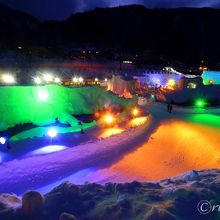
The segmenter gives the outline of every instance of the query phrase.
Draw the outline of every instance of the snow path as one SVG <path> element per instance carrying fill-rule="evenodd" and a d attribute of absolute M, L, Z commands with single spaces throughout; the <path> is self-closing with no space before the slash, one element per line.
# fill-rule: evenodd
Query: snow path
<path fill-rule="evenodd" d="M 124 183 L 134 181 L 154 181 L 172 177 L 181 173 L 192 170 L 198 170 L 210 168 L 220 168 L 220 149 L 219 145 L 220 135 L 220 116 L 215 114 L 215 115 L 209 113 L 209 109 L 205 110 L 205 114 L 190 114 L 187 112 L 193 112 L 195 109 L 187 109 L 174 106 L 174 112 L 170 115 L 166 110 L 166 105 L 156 103 L 152 106 L 149 109 L 154 119 L 154 125 L 157 125 L 157 129 L 152 132 L 150 139 L 146 139 L 145 143 L 141 143 L 134 148 L 131 152 L 126 153 L 118 160 L 102 168 L 95 164 L 87 169 L 81 170 L 42 188 L 38 189 L 39 192 L 45 193 L 65 181 L 69 181 L 75 184 L 83 184 L 86 182 L 94 182 L 102 184 L 109 182 Z M 220 110 L 218 109 L 211 109 L 211 113 L 214 110 L 217 114 Z"/>
<path fill-rule="evenodd" d="M 139 144 L 145 141 L 150 135 L 155 126 L 150 124 L 154 120 L 149 116 L 146 124 L 131 128 L 122 133 L 105 139 L 101 139 L 97 142 L 80 145 L 74 148 L 70 148 L 62 151 L 47 155 L 29 157 L 22 160 L 14 160 L 0 165 L 0 192 L 4 192 L 8 193 L 11 192 L 20 194 L 21 193 L 28 189 L 36 189 L 48 184 L 52 181 L 64 178 L 74 172 L 96 165 L 102 166 L 102 165 L 115 160 L 117 161 L 123 154 L 133 149 Z"/>
<path fill-rule="evenodd" d="M 151 136 L 148 142 L 138 146 L 134 151 L 124 155 L 124 157 L 115 163 L 108 167 L 103 169 L 99 169 L 95 171 L 87 172 L 85 176 L 81 179 L 82 183 L 86 181 L 99 183 L 103 184 L 109 182 L 113 182 L 122 183 L 136 181 L 154 181 L 172 177 L 190 170 L 199 170 L 216 168 L 220 168 L 220 149 L 219 145 L 220 135 L 220 128 L 214 128 L 174 119 L 163 123 L 159 127 Z"/>
<path fill-rule="evenodd" d="M 149 110 L 158 126 L 155 132 L 152 133 L 150 139 L 143 144 L 138 145 L 133 151 L 126 154 L 126 152 L 122 158 L 111 165 L 102 169 L 85 170 L 80 173 L 77 173 L 65 179 L 77 184 L 82 184 L 87 181 L 103 184 L 109 182 L 124 183 L 134 181 L 155 181 L 172 177 L 190 170 L 198 170 L 220 168 L 220 149 L 219 145 L 220 135 L 220 116 L 218 115 L 208 114 L 207 110 L 205 114 L 190 114 L 186 113 L 184 108 L 174 107 L 174 112 L 170 115 L 166 110 L 166 106 L 156 102 Z M 194 110 L 192 109 L 188 109 L 189 112 Z M 217 108 L 215 112 L 220 112 Z M 76 178 L 80 176 L 80 180 Z M 61 183 L 61 180 L 57 185 Z"/>
<path fill-rule="evenodd" d="M 14 160 L 0 165 L 0 192 L 4 192 L 8 193 L 13 192 L 19 194 L 28 189 L 38 189 L 63 180 L 68 178 L 74 182 L 83 183 L 86 181 L 103 183 L 108 182 L 123 182 L 135 180 L 143 181 L 159 179 L 169 177 L 187 170 L 196 169 L 214 168 L 220 166 L 220 150 L 218 146 L 220 129 L 219 116 L 208 114 L 188 114 L 194 110 L 189 108 L 186 112 L 184 108 L 174 107 L 174 112 L 170 114 L 166 112 L 166 105 L 156 103 L 148 109 L 154 117 L 148 117 L 148 122 L 138 127 L 131 128 L 120 134 L 104 139 L 100 138 L 99 142 L 90 142 L 62 151 L 51 154 L 40 156 L 35 156 L 18 160 Z M 218 108 L 214 112 L 219 113 Z"/>

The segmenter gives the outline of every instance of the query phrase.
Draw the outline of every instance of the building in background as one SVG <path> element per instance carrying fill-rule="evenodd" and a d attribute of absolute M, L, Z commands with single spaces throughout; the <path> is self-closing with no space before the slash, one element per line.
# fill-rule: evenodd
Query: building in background
<path fill-rule="evenodd" d="M 118 76 L 113 75 L 112 78 L 113 79 L 108 80 L 108 90 L 112 91 L 113 93 L 117 94 L 122 97 L 128 98 L 132 98 L 138 88 L 138 85 L 137 80 L 134 79 L 130 77 L 126 77 L 121 75 L 116 75 Z"/>
<path fill-rule="evenodd" d="M 204 71 L 202 75 L 201 76 L 203 80 L 204 85 L 220 85 L 220 71 Z"/>

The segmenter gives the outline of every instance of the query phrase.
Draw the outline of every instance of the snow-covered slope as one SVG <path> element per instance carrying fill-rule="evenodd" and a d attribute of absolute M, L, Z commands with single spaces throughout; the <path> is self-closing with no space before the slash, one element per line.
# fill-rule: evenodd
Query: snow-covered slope
<path fill-rule="evenodd" d="M 220 179 L 220 170 L 205 170 L 203 171 L 192 171 L 176 177 L 156 182 L 147 182 L 143 183 L 135 182 L 123 184 L 118 184 L 110 183 L 103 185 L 94 184 L 74 185 L 69 182 L 65 182 L 43 196 L 36 192 L 27 192 L 23 197 L 23 203 L 20 198 L 13 194 L 0 194 L 0 219 L 9 220 L 31 219 L 46 220 L 70 219 L 87 220 L 99 219 L 112 220 L 189 220 L 215 220 L 219 219 L 219 213 L 218 209 L 219 201 Z M 61 216 L 67 216 L 70 218 L 61 218 Z"/>
<path fill-rule="evenodd" d="M 19 160 L 15 160 L 0 164 L 0 192 L 14 192 L 21 193 L 28 189 L 35 189 L 46 185 L 63 177 L 83 169 L 96 165 L 106 163 L 110 159 L 119 157 L 130 150 L 136 147 L 136 144 L 143 139 L 147 139 L 147 135 L 151 134 L 151 130 L 149 129 L 151 118 L 149 115 L 147 122 L 142 125 L 130 128 L 121 134 L 113 136 L 90 143 L 86 143 L 73 148 L 69 148 L 52 154 L 30 157 Z"/>
<path fill-rule="evenodd" d="M 0 113 L 1 117 L 0 126 L 0 130 L 4 130 L 17 124 L 28 123 L 32 123 L 39 125 L 49 124 L 54 122 L 55 118 L 59 118 L 60 121 L 64 123 L 68 122 L 74 125 L 78 122 L 70 115 L 75 114 L 90 114 L 107 104 L 118 104 L 123 107 L 132 105 L 137 101 L 134 99 L 123 99 L 106 91 L 104 87 L 85 87 L 71 88 L 55 85 L 47 85 L 43 86 L 8 86 L 0 87 L 1 100 L 0 105 Z"/>

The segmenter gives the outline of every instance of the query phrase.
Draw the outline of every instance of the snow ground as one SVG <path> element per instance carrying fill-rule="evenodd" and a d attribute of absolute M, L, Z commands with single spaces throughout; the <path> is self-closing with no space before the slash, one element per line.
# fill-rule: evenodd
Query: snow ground
<path fill-rule="evenodd" d="M 210 168 L 220 168 L 220 150 L 219 145 L 220 135 L 220 129 L 212 128 L 178 120 L 171 120 L 160 125 L 156 132 L 151 136 L 150 140 L 142 145 L 139 145 L 137 149 L 126 155 L 117 162 L 107 168 L 88 173 L 84 178 L 84 181 L 94 181 L 103 184 L 111 181 L 116 182 L 147 181 L 151 180 L 153 181 L 167 178 L 192 170 L 200 170 Z"/>
<path fill-rule="evenodd" d="M 97 140 L 99 134 L 98 129 L 99 128 L 94 128 L 87 130 L 83 135 L 78 132 L 72 133 L 60 134 L 59 133 L 57 137 L 52 140 L 49 137 L 45 136 L 41 138 L 37 138 L 37 137 L 24 140 L 21 140 L 14 142 L 11 143 L 11 149 L 9 150 L 5 148 L 3 148 L 0 154 L 0 155 L 2 162 L 5 162 L 10 161 L 14 159 L 18 159 L 19 160 L 30 155 L 31 154 L 35 151 L 47 146 L 56 145 L 64 146 L 69 148 L 70 147 L 74 147 L 80 144 L 85 143 L 92 140 L 93 141 Z"/>
<path fill-rule="evenodd" d="M 74 185 L 69 182 L 65 182 L 48 191 L 44 196 L 44 201 L 40 200 L 41 196 L 38 192 L 29 192 L 21 198 L 13 194 L 0 194 L 0 219 L 7 220 L 35 219 L 44 220 L 50 220 L 61 219 L 62 212 L 68 213 L 69 219 L 76 219 L 80 220 L 87 219 L 123 219 L 150 220 L 154 219 L 159 220 L 198 220 L 219 220 L 219 212 L 218 207 L 220 183 L 220 170 L 211 169 L 213 170 L 190 171 L 176 177 L 154 182 L 148 182 L 140 183 L 136 181 L 124 184 L 110 183 L 104 185 L 94 184 Z"/>
<path fill-rule="evenodd" d="M 45 187 L 37 189 L 43 193 L 46 193 L 52 188 L 67 180 L 76 184 L 83 184 L 86 182 L 94 182 L 102 184 L 109 182 L 113 182 L 122 183 L 134 181 L 154 181 L 172 177 L 181 173 L 192 170 L 198 170 L 210 168 L 220 168 L 220 149 L 219 145 L 220 135 L 220 115 L 204 114 L 190 114 L 187 112 L 193 112 L 193 109 L 187 109 L 178 107 L 174 107 L 174 112 L 170 114 L 166 112 L 166 106 L 155 102 L 155 105 L 149 109 L 154 119 L 154 127 L 158 127 L 151 135 L 150 139 L 140 144 L 131 152 L 125 153 L 118 161 L 114 162 L 106 167 L 102 168 L 96 165 L 87 169 L 82 170 L 65 178 Z M 219 110 L 215 108 L 215 112 L 219 112 Z"/>
<path fill-rule="evenodd" d="M 134 144 L 134 140 L 139 139 L 145 139 L 148 132 L 147 128 L 149 127 L 151 119 L 150 116 L 148 119 L 149 123 L 146 123 L 138 127 L 130 128 L 121 134 L 109 137 L 105 139 L 101 138 L 97 141 L 92 141 L 74 148 L 70 148 L 51 154 L 29 157 L 0 164 L 0 192 L 9 192 L 22 193 L 28 189 L 35 189 L 48 184 L 52 181 L 55 181 L 61 179 L 65 176 L 94 165 L 100 165 L 108 163 L 108 160 L 113 158 L 115 160 L 126 152 L 136 147 L 136 141 Z"/>
<path fill-rule="evenodd" d="M 220 136 L 219 115 L 209 114 L 207 109 L 206 114 L 202 114 L 197 118 L 198 114 L 192 114 L 193 108 L 188 110 L 174 107 L 174 112 L 170 114 L 166 112 L 166 106 L 158 103 L 156 103 L 148 109 L 153 117 L 148 117 L 148 122 L 138 127 L 131 128 L 120 134 L 105 139 L 101 138 L 97 141 L 80 145 L 75 148 L 71 148 L 52 154 L 31 157 L 20 160 L 14 160 L 0 165 L 0 192 L 9 192 L 22 193 L 27 189 L 38 189 L 42 192 L 46 192 L 54 186 L 68 179 L 74 183 L 81 184 L 86 181 L 102 183 L 111 182 L 124 182 L 136 180 L 141 181 L 157 180 L 170 177 L 193 169 L 220 168 L 220 151 L 219 144 Z M 220 111 L 216 108 L 214 112 L 218 113 Z M 210 124 L 209 119 L 213 122 Z"/>

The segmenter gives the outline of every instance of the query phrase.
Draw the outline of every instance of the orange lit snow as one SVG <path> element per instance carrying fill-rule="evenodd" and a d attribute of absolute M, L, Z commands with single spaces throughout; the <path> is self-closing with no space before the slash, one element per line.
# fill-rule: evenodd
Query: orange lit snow
<path fill-rule="evenodd" d="M 114 135 L 122 133 L 124 130 L 125 129 L 119 128 L 108 128 L 100 131 L 103 131 L 99 133 L 101 134 L 98 135 L 98 138 L 106 138 L 111 136 Z"/>
<path fill-rule="evenodd" d="M 151 180 L 157 180 L 167 178 L 194 169 L 220 168 L 220 128 L 214 128 L 207 126 L 195 124 L 178 120 L 171 120 L 164 123 L 158 128 L 156 132 L 152 134 L 148 142 L 139 147 L 134 151 L 126 155 L 118 162 L 106 169 L 101 170 L 94 173 L 94 177 L 99 179 L 102 182 L 106 182 L 106 180 L 110 179 L 117 182 L 119 181 L 123 182 L 136 180 L 140 181 Z"/>
<path fill-rule="evenodd" d="M 145 116 L 141 117 L 138 117 L 133 119 L 129 122 L 129 126 L 133 127 L 142 125 L 142 124 L 146 123 L 148 118 Z"/>

